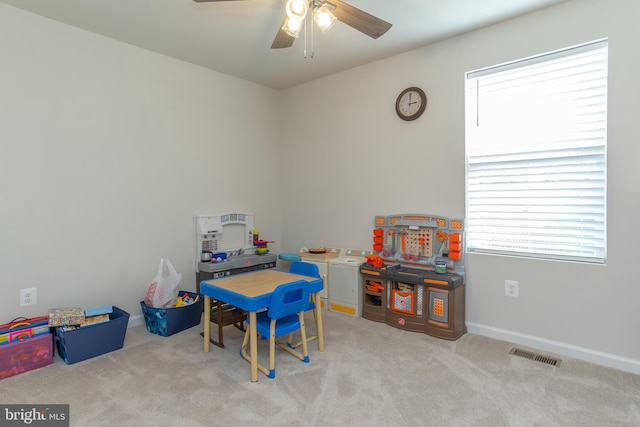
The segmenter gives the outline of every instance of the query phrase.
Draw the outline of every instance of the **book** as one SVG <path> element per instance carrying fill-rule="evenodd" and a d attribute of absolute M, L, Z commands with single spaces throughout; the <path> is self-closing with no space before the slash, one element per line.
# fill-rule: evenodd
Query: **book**
<path fill-rule="evenodd" d="M 108 322 L 110 319 L 109 314 L 104 313 L 106 314 L 100 314 L 92 316 L 85 317 L 84 321 L 81 323 L 80 327 L 84 327 L 92 325 L 100 324 L 101 323 Z"/>
<path fill-rule="evenodd" d="M 49 309 L 49 317 L 48 326 L 59 326 L 80 325 L 84 320 L 85 316 L 83 308 L 73 307 L 69 307 L 67 308 L 57 308 Z"/>
<path fill-rule="evenodd" d="M 113 312 L 113 306 L 101 306 L 103 307 L 99 307 L 89 308 L 85 310 L 85 315 L 86 317 L 99 315 L 104 314 L 108 314 Z"/>

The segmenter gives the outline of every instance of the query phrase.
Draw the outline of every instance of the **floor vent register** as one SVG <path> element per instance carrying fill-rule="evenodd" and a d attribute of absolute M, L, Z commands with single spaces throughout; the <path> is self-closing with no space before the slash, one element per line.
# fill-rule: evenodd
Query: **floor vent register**
<path fill-rule="evenodd" d="M 561 359 L 551 357 L 524 350 L 516 348 L 512 348 L 509 353 L 510 355 L 514 355 L 553 366 L 558 367 L 561 363 Z"/>

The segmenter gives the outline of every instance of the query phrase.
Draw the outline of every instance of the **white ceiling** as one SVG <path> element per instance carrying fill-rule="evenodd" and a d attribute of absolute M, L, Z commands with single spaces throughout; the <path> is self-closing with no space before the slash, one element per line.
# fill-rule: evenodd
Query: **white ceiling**
<path fill-rule="evenodd" d="M 4 3 L 127 43 L 270 87 L 284 89 L 331 74 L 421 47 L 443 39 L 555 4 L 566 0 L 345 0 L 351 5 L 391 23 L 392 27 L 387 33 L 375 40 L 338 21 L 325 35 L 316 30 L 313 37 L 313 58 L 304 58 L 304 37 L 299 37 L 291 48 L 275 49 L 269 48 L 284 16 L 284 0 L 249 0 L 197 3 L 192 0 L 0 0 Z M 307 57 L 311 52 L 311 39 L 307 35 Z"/>

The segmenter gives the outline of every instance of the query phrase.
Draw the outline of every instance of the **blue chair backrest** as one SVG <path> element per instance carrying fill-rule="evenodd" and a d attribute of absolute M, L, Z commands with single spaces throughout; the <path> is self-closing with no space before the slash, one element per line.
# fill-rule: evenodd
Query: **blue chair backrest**
<path fill-rule="evenodd" d="M 305 310 L 309 302 L 310 295 L 306 281 L 301 280 L 280 285 L 275 289 L 272 295 L 268 311 L 268 316 L 273 319 L 278 319 L 289 315 L 298 313 Z"/>
<path fill-rule="evenodd" d="M 293 261 L 290 267 L 290 273 L 308 276 L 313 277 L 320 277 L 319 270 L 318 266 L 316 264 L 300 261 Z"/>

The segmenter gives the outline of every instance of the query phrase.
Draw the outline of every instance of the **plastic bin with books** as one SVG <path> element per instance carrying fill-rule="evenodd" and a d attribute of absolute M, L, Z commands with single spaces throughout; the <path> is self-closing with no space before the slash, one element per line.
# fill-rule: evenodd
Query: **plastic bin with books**
<path fill-rule="evenodd" d="M 55 328 L 55 338 L 59 355 L 68 365 L 101 355 L 122 348 L 130 314 L 115 306 L 104 306 L 84 310 L 78 307 L 49 309 L 49 325 Z"/>

